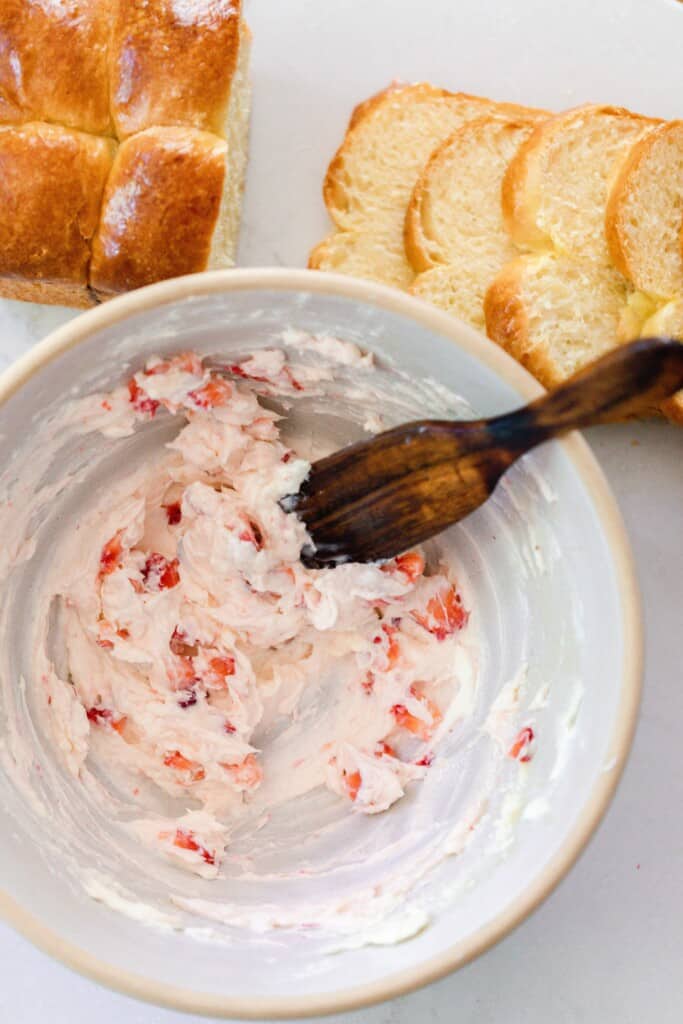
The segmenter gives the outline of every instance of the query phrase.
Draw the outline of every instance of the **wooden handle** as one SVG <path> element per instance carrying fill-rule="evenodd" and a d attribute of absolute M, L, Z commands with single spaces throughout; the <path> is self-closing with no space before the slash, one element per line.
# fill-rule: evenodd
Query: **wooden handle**
<path fill-rule="evenodd" d="M 565 383 L 524 408 L 491 421 L 491 427 L 498 441 L 518 450 L 525 450 L 547 439 L 574 429 L 620 420 L 651 412 L 657 404 L 683 387 L 683 344 L 671 338 L 650 338 L 638 340 L 615 349 L 576 374 Z"/>

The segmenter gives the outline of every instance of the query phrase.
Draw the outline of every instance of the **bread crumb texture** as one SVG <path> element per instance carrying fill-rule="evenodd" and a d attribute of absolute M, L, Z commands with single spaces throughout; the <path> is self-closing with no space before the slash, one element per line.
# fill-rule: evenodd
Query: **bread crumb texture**
<path fill-rule="evenodd" d="M 590 104 L 557 114 L 419 85 L 395 84 L 355 107 L 343 141 L 328 168 L 322 193 L 335 229 L 310 254 L 309 266 L 381 281 L 402 288 L 485 332 L 547 386 L 553 386 L 615 346 L 639 336 L 660 332 L 683 339 L 683 122 L 665 122 L 612 106 Z M 661 406 L 669 418 L 683 423 L 683 393 Z"/>

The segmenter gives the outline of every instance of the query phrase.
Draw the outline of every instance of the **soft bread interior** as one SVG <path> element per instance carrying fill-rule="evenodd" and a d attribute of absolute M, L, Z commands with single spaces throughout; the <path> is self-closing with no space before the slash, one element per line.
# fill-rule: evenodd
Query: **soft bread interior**
<path fill-rule="evenodd" d="M 227 268 L 234 265 L 239 237 L 242 199 L 247 165 L 249 123 L 251 92 L 248 70 L 251 42 L 251 32 L 243 21 L 241 28 L 238 60 L 231 86 L 230 98 L 227 108 L 223 132 L 227 145 L 225 176 L 217 223 L 214 231 L 207 269 Z"/>

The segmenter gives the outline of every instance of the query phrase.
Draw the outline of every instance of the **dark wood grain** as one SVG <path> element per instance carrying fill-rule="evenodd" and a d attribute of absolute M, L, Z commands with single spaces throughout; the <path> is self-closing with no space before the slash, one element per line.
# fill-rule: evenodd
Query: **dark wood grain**
<path fill-rule="evenodd" d="M 489 497 L 504 471 L 531 447 L 576 428 L 625 419 L 645 412 L 683 387 L 683 344 L 669 338 L 642 339 L 614 350 L 532 404 L 491 419 L 472 421 L 416 421 L 377 435 L 373 440 L 357 443 L 316 462 L 298 494 L 283 499 L 282 507 L 297 514 L 306 525 L 315 546 L 303 552 L 305 563 L 319 566 L 348 561 L 370 561 L 391 557 L 431 537 L 471 513 Z"/>

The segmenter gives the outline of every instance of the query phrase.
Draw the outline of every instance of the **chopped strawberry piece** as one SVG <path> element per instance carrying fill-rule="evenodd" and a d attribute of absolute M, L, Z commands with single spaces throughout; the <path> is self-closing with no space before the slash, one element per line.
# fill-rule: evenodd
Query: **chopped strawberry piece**
<path fill-rule="evenodd" d="M 462 629 L 467 623 L 469 616 L 462 603 L 462 599 L 455 587 L 451 585 L 440 593 L 431 598 L 427 605 L 425 613 L 412 612 L 413 616 L 416 621 L 441 641 L 456 631 Z"/>
<path fill-rule="evenodd" d="M 174 559 L 167 564 L 167 565 L 160 577 L 159 584 L 160 589 L 171 589 L 179 583 L 180 579 L 178 568 L 178 559 Z"/>
<path fill-rule="evenodd" d="M 216 657 L 212 657 L 209 663 L 209 667 L 212 673 L 221 679 L 225 679 L 225 676 L 234 676 L 234 659 L 231 654 L 221 654 Z"/>
<path fill-rule="evenodd" d="M 263 536 L 259 526 L 252 520 L 244 517 L 245 527 L 239 534 L 239 539 L 244 542 L 250 543 L 259 551 L 263 549 Z"/>
<path fill-rule="evenodd" d="M 362 779 L 359 771 L 348 773 L 344 770 L 343 776 L 348 794 L 352 802 L 355 801 L 362 784 Z"/>
<path fill-rule="evenodd" d="M 293 388 L 297 391 L 303 391 L 304 389 L 303 385 L 293 376 L 292 372 L 289 367 L 285 366 L 283 369 L 283 373 L 289 381 Z"/>
<path fill-rule="evenodd" d="M 106 399 L 101 402 L 101 407 L 106 411 L 110 411 L 112 410 L 112 406 L 110 402 Z"/>
<path fill-rule="evenodd" d="M 235 363 L 228 366 L 228 370 L 236 376 L 244 379 L 248 379 L 260 382 L 268 382 L 268 378 L 264 376 L 257 376 L 248 372 L 239 364 Z"/>
<path fill-rule="evenodd" d="M 400 655 L 400 650 L 398 641 L 396 638 L 397 628 L 384 623 L 381 627 L 381 632 L 373 637 L 373 644 L 378 645 L 386 643 L 386 652 L 387 669 L 392 669 L 398 662 Z"/>
<path fill-rule="evenodd" d="M 118 637 L 122 639 L 128 639 L 130 636 L 130 631 L 126 628 L 119 628 L 116 632 Z"/>
<path fill-rule="evenodd" d="M 180 626 L 176 626 L 169 642 L 169 646 L 172 653 L 186 658 L 196 656 L 198 652 L 198 645 L 189 643 L 189 638 L 187 634 Z"/>
<path fill-rule="evenodd" d="M 237 764 L 221 763 L 221 766 L 228 772 L 236 786 L 241 789 L 252 789 L 259 785 L 263 777 L 263 772 L 255 754 L 250 752 L 241 763 Z"/>
<path fill-rule="evenodd" d="M 515 741 L 508 752 L 508 756 L 523 763 L 529 762 L 533 756 L 533 751 L 530 749 L 535 737 L 534 730 L 530 725 L 520 730 Z"/>
<path fill-rule="evenodd" d="M 153 418 L 160 404 L 157 400 L 151 398 L 138 384 L 133 376 L 128 383 L 129 399 L 136 412 L 148 414 Z"/>
<path fill-rule="evenodd" d="M 413 716 L 403 704 L 396 704 L 392 706 L 391 711 L 398 727 L 419 735 L 425 727 L 425 723 Z"/>
<path fill-rule="evenodd" d="M 178 700 L 178 704 L 181 708 L 185 709 L 196 704 L 198 699 L 196 691 L 192 689 L 184 691 L 184 695 Z"/>
<path fill-rule="evenodd" d="M 176 750 L 167 754 L 164 758 L 164 764 L 178 771 L 189 772 L 192 782 L 197 782 L 202 781 L 205 777 L 205 771 L 200 763 L 187 759 L 182 753 Z"/>
<path fill-rule="evenodd" d="M 425 563 L 423 556 L 417 551 L 410 551 L 396 557 L 393 562 L 382 566 L 383 571 L 388 572 L 397 571 L 406 576 L 409 582 L 413 583 L 424 573 Z"/>
<path fill-rule="evenodd" d="M 113 641 L 107 638 L 103 637 L 99 637 L 95 640 L 98 647 L 105 649 L 113 649 L 114 645 Z"/>
<path fill-rule="evenodd" d="M 175 369 L 197 376 L 201 376 L 203 372 L 202 364 L 201 360 L 197 354 L 192 352 L 182 352 L 167 360 L 161 360 L 146 368 L 144 372 L 146 376 L 162 374 L 170 370 Z"/>
<path fill-rule="evenodd" d="M 162 506 L 166 512 L 167 520 L 169 525 L 176 525 L 181 522 L 182 514 L 181 503 L 177 501 L 175 502 L 169 503 Z"/>
<path fill-rule="evenodd" d="M 181 690 L 187 690 L 192 689 L 199 682 L 191 657 L 177 656 L 168 671 L 168 675 L 174 689 Z"/>
<path fill-rule="evenodd" d="M 122 531 L 119 531 L 103 546 L 100 558 L 100 562 L 99 577 L 102 578 L 112 573 L 119 567 L 123 553 L 122 536 Z"/>
<path fill-rule="evenodd" d="M 435 703 L 427 697 L 418 693 L 411 686 L 411 695 L 417 699 L 424 705 L 430 716 L 431 723 L 414 715 L 402 704 L 397 704 L 390 708 L 398 727 L 406 730 L 424 740 L 428 740 L 442 718 L 441 712 Z"/>
<path fill-rule="evenodd" d="M 112 710 L 100 707 L 91 707 L 86 713 L 89 721 L 94 724 L 101 725 L 105 724 L 109 726 L 120 734 L 123 732 L 127 720 L 126 716 L 116 716 Z"/>
<path fill-rule="evenodd" d="M 230 735 L 235 733 L 236 729 L 234 725 L 227 720 L 225 720 L 224 723 L 223 728 L 226 734 Z"/>
<path fill-rule="evenodd" d="M 208 667 L 202 674 L 202 679 L 207 688 L 214 691 L 227 690 L 228 686 L 227 678 L 235 674 L 235 659 L 230 655 L 218 655 L 210 659 Z"/>
<path fill-rule="evenodd" d="M 232 387 L 228 381 L 221 377 L 212 376 L 203 386 L 195 390 L 188 392 L 188 398 L 196 405 L 201 408 L 211 408 L 224 406 L 228 404 L 232 396 Z"/>
<path fill-rule="evenodd" d="M 397 758 L 398 756 L 393 747 L 384 741 L 379 741 L 374 752 L 376 757 L 388 756 L 390 757 Z"/>
<path fill-rule="evenodd" d="M 291 451 L 287 451 L 282 455 L 281 459 L 282 463 L 287 463 L 291 460 L 292 456 L 292 452 Z"/>
<path fill-rule="evenodd" d="M 92 707 L 86 711 L 88 720 L 94 723 L 97 723 L 109 721 L 113 716 L 113 712 L 108 709 L 96 707 Z"/>
<path fill-rule="evenodd" d="M 382 629 L 388 638 L 387 657 L 389 668 L 393 668 L 396 664 L 400 656 L 399 642 L 396 638 L 397 628 L 387 625 L 382 625 Z"/>
<path fill-rule="evenodd" d="M 422 766 L 427 767 L 433 763 L 434 757 L 432 752 L 426 754 L 421 758 L 414 763 L 418 766 Z"/>
<path fill-rule="evenodd" d="M 152 553 L 147 559 L 142 572 L 143 580 L 148 591 L 159 591 L 175 587 L 180 581 L 180 576 L 178 568 L 179 563 L 177 558 L 169 561 L 162 555 L 158 553 Z"/>
<path fill-rule="evenodd" d="M 177 828 L 173 842 L 176 847 L 198 853 L 207 864 L 213 865 L 215 862 L 215 853 L 211 852 L 197 842 L 192 832 Z"/>
<path fill-rule="evenodd" d="M 375 680 L 374 674 L 369 670 L 361 684 L 364 691 L 368 694 L 372 692 L 374 688 Z"/>

